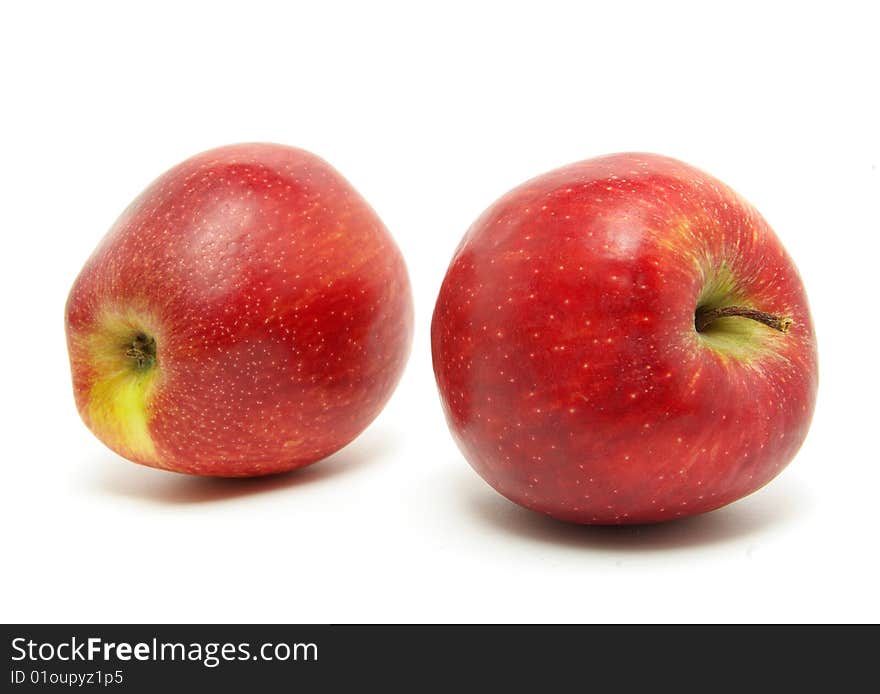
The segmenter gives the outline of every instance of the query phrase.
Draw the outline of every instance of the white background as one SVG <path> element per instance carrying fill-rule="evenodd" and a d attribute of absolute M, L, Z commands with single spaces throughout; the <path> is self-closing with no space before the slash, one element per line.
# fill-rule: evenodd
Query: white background
<path fill-rule="evenodd" d="M 878 277 L 880 174 L 877 26 L 866 3 L 436 3 L 259 3 L 7 3 L 0 14 L 2 250 L 2 562 L 0 606 L 3 621 L 814 621 L 880 620 L 878 540 Z M 775 482 L 751 497 L 713 514 L 656 528 L 613 530 L 565 526 L 516 507 L 493 492 L 463 461 L 444 424 L 430 366 L 429 320 L 446 265 L 466 226 L 495 198 L 524 179 L 574 160 L 620 150 L 648 150 L 679 157 L 727 181 L 761 209 L 798 263 L 812 302 L 820 342 L 821 388 L 813 428 L 799 456 Z M 258 139 L 305 147 L 329 160 L 366 196 L 395 235 L 411 269 L 417 316 L 413 354 L 394 400 L 361 438 L 328 461 L 287 476 L 250 482 L 189 478 L 135 466 L 107 451 L 82 425 L 73 406 L 63 331 L 63 303 L 81 264 L 122 209 L 155 176 L 187 156 L 220 144 Z"/>

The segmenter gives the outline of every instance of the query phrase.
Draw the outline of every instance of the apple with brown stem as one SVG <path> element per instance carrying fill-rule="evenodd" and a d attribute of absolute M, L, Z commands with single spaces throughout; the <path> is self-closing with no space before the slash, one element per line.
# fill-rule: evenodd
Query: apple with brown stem
<path fill-rule="evenodd" d="M 569 165 L 524 183 L 498 200 L 470 228 L 456 251 L 437 300 L 432 327 L 433 366 L 450 429 L 467 460 L 497 491 L 519 504 L 560 519 L 585 524 L 651 523 L 713 510 L 757 490 L 781 472 L 802 445 L 810 423 L 817 391 L 817 351 L 807 299 L 795 266 L 769 226 L 753 207 L 720 181 L 682 162 L 651 154 L 617 154 Z"/>

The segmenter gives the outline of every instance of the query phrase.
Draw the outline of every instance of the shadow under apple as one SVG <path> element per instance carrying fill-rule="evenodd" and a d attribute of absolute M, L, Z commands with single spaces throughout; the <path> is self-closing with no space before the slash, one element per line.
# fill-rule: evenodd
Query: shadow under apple
<path fill-rule="evenodd" d="M 784 476 L 745 498 L 725 507 L 708 513 L 654 525 L 618 526 L 584 526 L 565 523 L 523 508 L 504 498 L 477 480 L 467 479 L 461 475 L 455 491 L 461 500 L 462 509 L 475 519 L 499 532 L 537 543 L 547 543 L 581 549 L 594 549 L 616 551 L 650 552 L 727 543 L 745 538 L 789 524 L 807 513 L 811 504 L 808 491 L 793 478 Z"/>
<path fill-rule="evenodd" d="M 242 478 L 201 477 L 158 470 L 134 464 L 119 458 L 101 461 L 90 484 L 95 492 L 112 496 L 132 498 L 162 504 L 191 504 L 223 501 L 249 495 L 266 493 L 319 483 L 377 463 L 391 454 L 398 446 L 398 439 L 383 428 L 376 431 L 368 430 L 348 445 L 324 460 L 293 471 L 260 477 Z"/>

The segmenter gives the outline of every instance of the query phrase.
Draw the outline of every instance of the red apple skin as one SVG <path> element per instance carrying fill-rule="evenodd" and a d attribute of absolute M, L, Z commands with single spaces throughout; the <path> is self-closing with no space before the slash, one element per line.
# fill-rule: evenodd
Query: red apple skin
<path fill-rule="evenodd" d="M 322 459 L 352 441 L 379 414 L 398 382 L 409 353 L 412 334 L 412 298 L 403 256 L 377 215 L 344 178 L 323 160 L 303 150 L 272 144 L 240 144 L 201 153 L 166 172 L 129 206 L 93 253 L 73 285 L 66 307 L 66 326 L 76 404 L 85 422 L 114 451 L 141 464 L 187 473 L 229 477 L 261 475 L 295 469 Z M 96 426 L 92 399 L 99 376 L 94 361 L 95 336 L 107 322 L 146 330 L 156 341 L 156 377 L 146 402 L 146 430 L 140 438 L 103 420 Z"/>
<path fill-rule="evenodd" d="M 582 524 L 646 524 L 707 512 L 749 494 L 776 477 L 800 448 L 810 424 L 817 392 L 817 350 L 805 291 L 793 263 L 768 225 L 754 208 L 721 182 L 682 162 L 651 154 L 617 154 L 572 164 L 524 183 L 498 200 L 471 227 L 458 247 L 441 288 L 432 321 L 433 367 L 450 430 L 468 462 L 492 486 L 508 499 L 551 517 Z M 741 304 L 793 319 L 785 334 L 745 318 L 723 318 L 716 325 L 737 336 L 741 350 L 711 347 L 695 329 L 695 310 L 712 278 L 717 278 L 713 296 L 725 294 L 723 304 Z M 727 277 L 732 283 L 718 291 L 717 277 Z"/>

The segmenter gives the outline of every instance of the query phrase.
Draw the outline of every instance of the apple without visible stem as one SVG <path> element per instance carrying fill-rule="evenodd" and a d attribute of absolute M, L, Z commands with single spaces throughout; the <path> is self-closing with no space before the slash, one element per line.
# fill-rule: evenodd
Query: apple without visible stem
<path fill-rule="evenodd" d="M 305 151 L 273 144 L 244 144 L 219 148 L 193 157 L 162 175 L 128 207 L 94 252 L 73 285 L 66 305 L 66 329 L 76 404 L 85 423 L 107 446 L 130 460 L 158 468 L 203 475 L 252 476 L 290 470 L 323 459 L 355 438 L 378 414 L 396 386 L 409 352 L 412 332 L 412 300 L 406 269 L 398 248 L 377 215 L 344 178 L 324 161 Z"/>
<path fill-rule="evenodd" d="M 523 506 L 564 520 L 587 524 L 651 523 L 713 510 L 755 491 L 778 474 L 802 446 L 813 412 L 817 386 L 817 349 L 805 292 L 795 267 L 769 226 L 754 208 L 721 182 L 682 162 L 651 154 L 617 154 L 573 164 L 526 182 L 497 201 L 472 226 L 457 249 L 442 286 L 432 321 L 433 366 L 450 429 L 467 460 L 497 491 Z"/>

